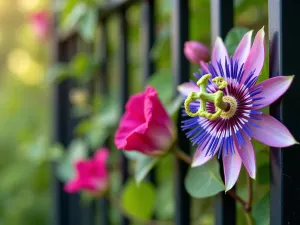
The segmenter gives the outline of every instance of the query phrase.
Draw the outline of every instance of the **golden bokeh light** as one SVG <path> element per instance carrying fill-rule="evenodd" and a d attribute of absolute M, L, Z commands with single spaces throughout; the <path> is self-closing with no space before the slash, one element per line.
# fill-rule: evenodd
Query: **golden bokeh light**
<path fill-rule="evenodd" d="M 21 11 L 28 12 L 32 11 L 32 10 L 36 9 L 40 2 L 40 0 L 18 0 L 18 7 Z"/>
<path fill-rule="evenodd" d="M 25 84 L 30 85 L 37 85 L 41 83 L 43 79 L 43 68 L 31 58 L 29 53 L 26 50 L 19 48 L 11 51 L 9 55 L 8 54 L 7 65 L 8 69 L 21 81 Z"/>
<path fill-rule="evenodd" d="M 2 1 L 4 0 L 0 1 L 0 11 L 4 11 L 8 5 L 8 3 L 7 5 L 8 1 Z"/>
<path fill-rule="evenodd" d="M 18 77 L 24 84 L 31 85 L 38 85 L 42 83 L 44 76 L 44 72 L 42 66 L 33 61 L 32 62 L 30 65 L 29 69 L 27 73 L 22 73 L 18 75 Z"/>
<path fill-rule="evenodd" d="M 29 67 L 32 60 L 29 54 L 26 50 L 18 48 L 11 51 L 8 56 L 8 68 L 12 73 L 17 74 L 23 73 L 23 72 L 28 70 Z"/>

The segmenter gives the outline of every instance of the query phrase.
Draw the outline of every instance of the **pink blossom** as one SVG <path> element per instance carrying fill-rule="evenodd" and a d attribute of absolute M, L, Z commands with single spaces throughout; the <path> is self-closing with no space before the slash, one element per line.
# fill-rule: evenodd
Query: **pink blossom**
<path fill-rule="evenodd" d="M 78 160 L 75 164 L 75 168 L 76 172 L 75 177 L 66 183 L 64 187 L 64 190 L 69 193 L 74 193 L 83 190 L 98 196 L 104 194 L 108 188 L 108 182 L 109 184 L 107 167 L 106 165 L 109 154 L 108 149 L 103 148 L 98 150 L 95 154 L 93 158 L 86 160 Z"/>
<path fill-rule="evenodd" d="M 135 150 L 148 155 L 155 156 L 160 156 L 170 149 L 174 139 L 174 126 L 172 121 L 159 99 L 156 90 L 152 87 L 148 86 L 144 92 L 133 95 L 126 104 L 126 111 L 122 117 L 117 131 L 115 137 L 115 143 L 118 149 L 129 150 L 127 151 Z"/>
<path fill-rule="evenodd" d="M 233 56 L 229 58 L 226 47 L 221 38 L 217 37 L 212 53 L 212 61 L 202 67 L 201 73 L 195 75 L 198 80 L 197 84 L 192 82 L 186 83 L 179 86 L 179 90 L 187 99 L 185 102 L 185 111 L 186 119 L 183 123 L 182 127 L 186 132 L 191 141 L 198 146 L 192 166 L 200 166 L 216 155 L 223 158 L 224 175 L 226 191 L 231 189 L 235 184 L 238 178 L 243 163 L 250 177 L 255 179 L 256 175 L 256 161 L 255 152 L 251 140 L 253 138 L 269 146 L 281 148 L 290 146 L 297 143 L 293 136 L 283 124 L 271 116 L 263 113 L 259 110 L 268 106 L 278 99 L 287 91 L 293 80 L 293 76 L 277 76 L 266 80 L 260 83 L 256 83 L 264 65 L 265 50 L 264 45 L 264 38 L 265 34 L 262 28 L 256 35 L 253 44 L 251 44 L 252 30 L 245 34 L 237 47 Z"/>
<path fill-rule="evenodd" d="M 186 57 L 191 63 L 198 64 L 202 61 L 208 61 L 210 56 L 209 49 L 203 44 L 199 42 L 195 41 L 186 41 L 184 45 L 184 53 Z"/>
<path fill-rule="evenodd" d="M 38 11 L 30 15 L 30 22 L 35 35 L 41 40 L 47 40 L 50 34 L 51 26 L 51 19 L 48 11 L 44 10 L 40 10 L 42 11 Z"/>

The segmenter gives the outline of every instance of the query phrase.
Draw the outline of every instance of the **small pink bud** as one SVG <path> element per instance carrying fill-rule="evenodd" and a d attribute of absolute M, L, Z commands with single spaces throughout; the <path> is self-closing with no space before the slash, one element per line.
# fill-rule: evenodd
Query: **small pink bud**
<path fill-rule="evenodd" d="M 34 33 L 39 39 L 43 41 L 48 39 L 50 34 L 51 26 L 51 18 L 48 11 L 44 10 L 43 10 L 32 13 L 30 16 L 30 23 L 32 27 Z"/>
<path fill-rule="evenodd" d="M 186 41 L 184 47 L 184 53 L 187 59 L 192 63 L 199 64 L 201 60 L 202 61 L 208 61 L 210 56 L 209 49 L 203 44 L 199 42 L 195 41 Z"/>

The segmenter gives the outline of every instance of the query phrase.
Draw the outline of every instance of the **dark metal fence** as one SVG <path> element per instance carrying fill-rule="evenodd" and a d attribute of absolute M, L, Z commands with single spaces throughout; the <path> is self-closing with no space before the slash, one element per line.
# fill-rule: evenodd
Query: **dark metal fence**
<path fill-rule="evenodd" d="M 300 96 L 299 92 L 300 84 L 298 77 L 300 70 L 299 58 L 300 46 L 297 42 L 300 38 L 300 32 L 298 28 L 299 14 L 299 4 L 297 0 L 269 0 L 270 76 L 297 74 L 296 78 L 291 88 L 282 101 L 278 101 L 271 108 L 271 114 L 280 120 L 284 122 L 297 139 L 300 140 L 299 108 Z M 144 70 L 145 82 L 154 71 L 154 64 L 148 55 L 155 39 L 154 0 L 125 0 L 127 1 L 107 3 L 99 8 L 99 20 L 101 31 L 101 67 L 100 71 L 101 89 L 102 95 L 108 95 L 108 82 L 107 73 L 108 49 L 107 22 L 113 14 L 119 16 L 119 24 L 120 90 L 120 102 L 123 113 L 124 106 L 129 96 L 128 51 L 128 24 L 126 20 L 126 11 L 134 4 L 141 4 L 143 8 L 142 29 L 143 34 L 144 64 Z M 270 156 L 271 162 L 271 181 L 270 188 L 271 210 L 270 217 L 272 225 L 300 224 L 300 177 L 298 171 L 300 152 L 299 145 L 285 149 L 272 149 Z M 78 195 L 69 195 L 62 190 L 63 184 L 55 179 L 54 186 L 54 206 L 53 225 L 93 225 L 98 224 L 109 225 L 109 206 L 106 199 L 102 199 L 95 205 L 83 209 L 80 204 Z M 189 65 L 183 54 L 183 46 L 185 41 L 189 39 L 189 13 L 188 0 L 173 0 L 172 59 L 174 78 L 174 93 L 178 84 L 189 80 Z M 72 81 L 65 81 L 57 86 L 55 93 L 55 139 L 66 147 L 72 138 L 75 121 L 72 120 L 68 95 L 72 85 Z M 212 41 L 217 36 L 224 37 L 234 24 L 234 9 L 233 0 L 211 0 Z M 176 164 L 175 200 L 176 205 L 175 220 L 175 225 L 190 225 L 190 199 L 183 186 L 183 180 L 187 170 L 186 165 L 179 161 Z M 232 225 L 236 224 L 235 202 L 223 193 L 217 196 L 215 206 L 215 220 L 217 225 Z M 76 34 L 64 40 L 57 40 L 56 45 L 57 52 L 56 61 L 61 62 L 68 62 L 76 52 L 77 44 Z M 185 152 L 189 152 L 189 143 L 183 134 L 179 133 L 179 145 Z M 126 158 L 122 158 L 122 181 L 125 182 L 128 176 L 128 167 Z M 130 223 L 129 219 L 123 217 L 119 224 L 126 225 Z M 100 216 L 100 221 L 94 219 L 98 209 Z"/>

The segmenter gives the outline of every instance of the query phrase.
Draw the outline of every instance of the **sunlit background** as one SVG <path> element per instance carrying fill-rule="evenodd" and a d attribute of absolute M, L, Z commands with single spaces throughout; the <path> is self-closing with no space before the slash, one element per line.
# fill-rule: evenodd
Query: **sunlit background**
<path fill-rule="evenodd" d="M 45 158 L 45 152 L 37 151 L 47 145 L 49 133 L 49 89 L 46 84 L 45 79 L 45 73 L 49 59 L 49 42 L 40 40 L 35 35 L 29 22 L 30 15 L 35 11 L 45 8 L 49 8 L 49 1 L 45 0 L 0 0 L 0 104 L 1 108 L 0 113 L 0 125 L 1 129 L 0 136 L 0 225 L 41 224 L 46 224 L 48 220 L 50 199 L 49 190 L 49 171 L 44 160 Z"/>

